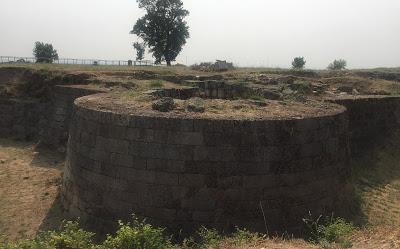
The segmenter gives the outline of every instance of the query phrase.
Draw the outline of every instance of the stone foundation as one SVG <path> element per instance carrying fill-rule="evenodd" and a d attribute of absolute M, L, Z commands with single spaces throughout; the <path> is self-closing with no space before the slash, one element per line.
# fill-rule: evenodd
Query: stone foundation
<path fill-rule="evenodd" d="M 392 132 L 399 128 L 400 120 L 400 97 L 396 96 L 357 96 L 359 97 L 350 96 L 332 100 L 331 101 L 346 107 L 348 111 L 349 121 L 349 130 L 351 137 L 351 150 L 353 156 L 359 156 L 366 152 L 367 154 L 370 149 L 373 149 L 374 145 L 391 135 Z"/>
<path fill-rule="evenodd" d="M 23 101 L 16 99 L 1 99 L 0 104 L 0 135 L 31 139 L 37 138 L 48 144 L 57 146 L 66 142 L 70 129 L 66 169 L 62 189 L 62 202 L 71 214 L 93 224 L 114 224 L 117 219 L 127 220 L 132 212 L 156 224 L 166 226 L 174 230 L 192 231 L 202 225 L 229 231 L 236 226 L 262 231 L 299 231 L 303 224 L 302 219 L 309 211 L 316 215 L 329 214 L 336 210 L 346 192 L 349 173 L 348 163 L 350 156 L 358 156 L 368 152 L 376 142 L 385 138 L 398 128 L 400 115 L 400 97 L 374 96 L 343 97 L 332 101 L 346 107 L 330 115 L 299 119 L 226 119 L 171 117 L 152 115 L 135 115 L 95 109 L 81 103 L 90 101 L 93 96 L 78 98 L 103 91 L 90 89 L 84 86 L 59 86 L 54 88 L 50 103 L 37 100 Z M 210 98 L 231 98 L 234 94 L 225 92 L 228 87 L 219 83 L 201 90 Z"/>
<path fill-rule="evenodd" d="M 17 99 L 0 99 L 0 136 L 5 137 L 16 137 L 22 139 L 33 139 L 38 137 L 39 131 L 45 117 L 45 113 L 48 108 L 48 104 L 42 103 L 38 100 L 34 100 L 24 101 Z"/>
<path fill-rule="evenodd" d="M 277 100 L 282 97 L 280 93 L 273 91 L 262 86 L 258 86 L 253 84 L 239 83 L 226 82 L 221 80 L 219 81 L 214 80 L 202 81 L 196 81 L 190 80 L 184 83 L 195 86 L 193 87 L 184 87 L 176 89 L 161 89 L 151 90 L 145 93 L 147 93 L 157 97 L 170 97 L 178 99 L 189 99 L 193 97 L 200 97 L 208 99 L 228 99 L 247 98 L 256 96 L 263 97 L 267 99 Z"/>
<path fill-rule="evenodd" d="M 76 98 L 97 93 L 104 92 L 99 90 L 90 89 L 84 86 L 55 86 L 51 92 L 51 100 L 44 102 L 38 99 L 27 100 L 4 98 L 0 99 L 0 135 L 4 137 L 16 137 L 22 139 L 36 139 L 41 141 L 44 145 L 61 146 L 65 146 L 68 139 L 69 124 L 73 109 L 73 103 Z"/>
<path fill-rule="evenodd" d="M 62 190 L 62 199 L 65 207 L 75 215 L 89 222 L 124 220 L 134 213 L 155 223 L 176 230 L 192 231 L 202 225 L 229 231 L 238 226 L 261 231 L 266 231 L 265 222 L 269 231 L 299 231 L 303 224 L 302 219 L 310 211 L 314 214 L 331 214 L 339 201 L 349 175 L 348 121 L 344 108 L 332 115 L 305 119 L 273 120 L 183 119 L 141 115 L 129 115 L 83 107 L 80 103 L 90 101 L 91 96 L 76 100 L 68 148 L 68 156 Z"/>
<path fill-rule="evenodd" d="M 74 102 L 77 98 L 98 93 L 104 93 L 104 91 L 87 88 L 87 86 L 75 86 L 55 86 L 52 92 L 51 97 L 51 107 L 47 111 L 47 121 L 43 129 L 41 129 L 41 135 L 40 133 L 41 142 L 47 145 L 66 145 L 68 140 L 69 128 L 69 124 L 71 120 L 73 109 Z"/>

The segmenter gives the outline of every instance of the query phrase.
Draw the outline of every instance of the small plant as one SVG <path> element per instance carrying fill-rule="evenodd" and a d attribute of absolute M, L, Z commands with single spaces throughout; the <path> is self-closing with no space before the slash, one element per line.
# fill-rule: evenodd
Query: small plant
<path fill-rule="evenodd" d="M 232 235 L 233 240 L 235 244 L 235 245 L 239 246 L 243 245 L 252 241 L 256 241 L 257 240 L 261 237 L 259 233 L 254 233 L 247 230 L 246 229 L 242 229 L 236 228 L 235 232 Z"/>
<path fill-rule="evenodd" d="M 349 235 L 354 231 L 354 226 L 350 223 L 341 218 L 328 217 L 324 219 L 321 215 L 315 219 L 310 213 L 308 218 L 304 218 L 303 220 L 306 226 L 306 230 L 308 233 L 308 238 L 310 242 L 314 243 L 319 244 L 325 248 L 327 248 L 327 245 L 334 243 L 338 245 L 342 248 L 351 248 L 351 243 L 348 239 Z"/>
<path fill-rule="evenodd" d="M 208 249 L 209 248 L 217 248 L 217 247 L 219 243 L 222 239 L 222 237 L 218 232 L 217 230 L 213 229 L 208 229 L 204 227 L 201 227 L 198 232 L 198 234 L 200 238 L 200 245 L 202 245 L 198 248 Z"/>
<path fill-rule="evenodd" d="M 308 82 L 298 81 L 290 85 L 289 88 L 294 91 L 295 91 L 300 94 L 311 94 L 312 92 L 312 88 L 311 83 Z"/>
<path fill-rule="evenodd" d="M 258 93 L 253 93 L 255 94 L 252 94 L 246 97 L 249 99 L 257 101 L 261 101 L 265 100 L 265 97 Z"/>
<path fill-rule="evenodd" d="M 346 61 L 342 59 L 337 59 L 339 60 L 334 60 L 330 65 L 329 63 L 328 69 L 331 70 L 342 70 L 346 68 L 347 64 L 347 62 Z"/>
<path fill-rule="evenodd" d="M 173 248 L 172 244 L 169 238 L 164 235 L 164 229 L 156 228 L 149 224 L 145 223 L 145 221 L 141 221 L 133 215 L 132 222 L 125 224 L 120 221 L 119 224 L 119 228 L 114 236 L 108 235 L 106 240 L 104 242 L 98 249 L 166 249 Z"/>
<path fill-rule="evenodd" d="M 155 88 L 160 88 L 164 86 L 164 82 L 161 80 L 154 80 L 150 81 L 150 87 Z"/>
<path fill-rule="evenodd" d="M 300 70 L 304 68 L 306 63 L 305 59 L 303 58 L 305 57 L 295 57 L 293 61 L 292 60 L 292 65 L 293 69 L 298 69 Z"/>
<path fill-rule="evenodd" d="M 0 245 L 0 249 L 94 249 L 93 238 L 95 234 L 90 232 L 85 231 L 79 227 L 79 222 L 64 221 L 63 225 L 59 231 L 51 231 L 40 234 L 35 239 L 31 240 L 24 240 L 17 242 L 14 244 L 6 244 Z"/>

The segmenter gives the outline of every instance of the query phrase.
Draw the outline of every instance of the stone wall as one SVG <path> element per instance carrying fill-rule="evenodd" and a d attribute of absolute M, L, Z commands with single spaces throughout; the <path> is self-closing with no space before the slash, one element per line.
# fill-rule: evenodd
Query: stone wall
<path fill-rule="evenodd" d="M 394 131 L 399 128 L 400 120 L 400 97 L 396 96 L 357 96 L 359 97 L 350 96 L 332 100 L 331 101 L 342 105 L 346 107 L 348 111 L 349 121 L 349 130 L 351 137 L 351 151 L 353 156 L 358 156 L 373 148 L 375 144 L 377 144 L 389 136 Z"/>
<path fill-rule="evenodd" d="M 41 128 L 41 142 L 47 145 L 66 145 L 68 138 L 69 129 L 69 125 L 71 118 L 73 107 L 74 100 L 80 97 L 94 94 L 104 92 L 99 90 L 91 89 L 86 86 L 74 85 L 61 85 L 59 86 L 55 86 L 51 94 L 51 107 L 47 111 L 47 122 Z"/>
<path fill-rule="evenodd" d="M 159 97 L 170 97 L 178 99 L 182 99 L 186 100 L 195 97 L 200 97 L 210 99 L 228 99 L 245 98 L 249 98 L 257 96 L 267 98 L 265 99 L 277 100 L 282 98 L 281 94 L 279 92 L 268 89 L 264 86 L 261 86 L 249 83 L 238 83 L 213 80 L 204 81 L 198 80 L 188 80 L 184 83 L 193 87 L 168 88 L 164 89 L 158 89 L 150 90 L 144 93 Z"/>
<path fill-rule="evenodd" d="M 38 100 L 30 100 L 10 99 L 2 98 L 0 101 L 0 137 L 16 137 L 22 139 L 32 139 L 38 137 L 40 127 L 43 123 L 44 114 L 48 108 L 48 104 L 42 103 Z"/>
<path fill-rule="evenodd" d="M 269 99 L 276 100 L 280 99 L 282 97 L 280 93 L 272 91 L 268 89 L 263 86 L 257 85 L 250 83 L 241 83 L 218 81 L 199 81 L 195 83 L 197 84 L 201 91 L 201 96 L 205 98 L 217 99 L 226 99 L 245 98 L 254 97 L 255 95 Z"/>
<path fill-rule="evenodd" d="M 231 120 L 189 119 L 126 115 L 83 107 L 81 103 L 90 99 L 85 97 L 75 101 L 75 114 L 72 123 L 68 149 L 68 155 L 62 188 L 62 200 L 65 207 L 73 214 L 92 224 L 128 218 L 133 212 L 159 225 L 165 225 L 172 229 L 190 231 L 203 225 L 229 231 L 238 226 L 265 232 L 267 226 L 269 231 L 298 231 L 303 224 L 302 219 L 310 211 L 314 214 L 331 214 L 343 193 L 349 173 L 348 162 L 349 156 L 347 124 L 347 117 L 344 109 L 335 115 L 296 120 Z"/>
<path fill-rule="evenodd" d="M 10 98 L 0 98 L 0 136 L 16 137 L 22 139 L 38 139 L 44 144 L 57 146 L 66 145 L 68 138 L 68 134 L 69 124 L 73 108 L 73 103 L 76 98 L 97 93 L 104 92 L 104 91 L 90 89 L 85 86 L 55 86 L 51 92 L 51 100 L 46 102 L 38 99 L 31 99 L 26 100 Z"/>

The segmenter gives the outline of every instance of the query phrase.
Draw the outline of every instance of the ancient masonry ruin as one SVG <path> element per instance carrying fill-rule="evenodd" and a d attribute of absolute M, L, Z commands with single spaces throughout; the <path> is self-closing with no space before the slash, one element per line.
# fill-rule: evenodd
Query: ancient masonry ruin
<path fill-rule="evenodd" d="M 400 97 L 370 96 L 339 98 L 331 101 L 342 105 L 323 115 L 316 115 L 305 118 L 262 118 L 254 119 L 237 117 L 215 118 L 172 115 L 156 112 L 143 112 L 111 108 L 107 105 L 97 105 L 109 95 L 78 86 L 58 86 L 50 103 L 9 101 L 0 101 L 0 133 L 31 137 L 38 136 L 47 144 L 62 144 L 69 137 L 67 149 L 67 160 L 62 187 L 62 201 L 65 207 L 72 215 L 94 224 L 108 224 L 118 219 L 127 219 L 134 213 L 155 223 L 174 229 L 192 230 L 202 225 L 229 231 L 236 226 L 263 231 L 297 231 L 301 229 L 303 217 L 310 212 L 314 214 L 329 214 L 337 208 L 347 191 L 347 180 L 350 172 L 349 163 L 352 153 L 362 153 L 376 138 L 398 126 L 400 115 Z"/>

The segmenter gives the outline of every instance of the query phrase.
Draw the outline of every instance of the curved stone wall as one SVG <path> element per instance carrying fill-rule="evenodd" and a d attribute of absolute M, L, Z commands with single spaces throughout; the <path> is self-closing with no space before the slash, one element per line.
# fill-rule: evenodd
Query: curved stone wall
<path fill-rule="evenodd" d="M 374 146 L 391 135 L 394 130 L 398 129 L 400 122 L 400 96 L 344 96 L 330 101 L 344 106 L 348 109 L 350 141 L 352 156 L 360 156 L 365 153 L 374 148 Z"/>
<path fill-rule="evenodd" d="M 84 85 L 59 85 L 52 88 L 50 96 L 50 101 L 45 102 L 39 99 L 19 98 L 0 98 L 0 135 L 15 137 L 22 139 L 39 139 L 43 144 L 57 146 L 65 146 L 68 139 L 69 125 L 72 114 L 74 100 L 79 97 L 85 96 L 97 93 L 104 93 L 105 90 L 94 89 Z"/>
<path fill-rule="evenodd" d="M 104 93 L 104 90 L 94 89 L 89 87 L 85 85 L 58 85 L 53 88 L 51 95 L 51 99 L 49 107 L 47 111 L 47 115 L 46 122 L 41 128 L 40 133 L 41 142 L 48 145 L 52 145 L 56 146 L 63 145 L 67 144 L 69 129 L 69 125 L 71 118 L 75 99 L 80 97 L 94 94 L 99 93 Z"/>
<path fill-rule="evenodd" d="M 75 101 L 75 113 L 71 126 L 66 167 L 62 189 L 62 199 L 65 206 L 72 214 L 90 222 L 114 221 L 118 219 L 128 219 L 132 212 L 158 224 L 189 231 L 202 225 L 214 227 L 228 231 L 237 225 L 265 232 L 267 226 L 269 231 L 298 231 L 302 225 L 302 219 L 310 211 L 314 214 L 331 214 L 345 185 L 349 170 L 348 166 L 349 152 L 348 122 L 345 108 L 331 115 L 304 119 L 278 120 L 246 120 L 179 118 L 154 115 L 130 115 L 114 112 L 97 110 L 81 103 L 90 101 L 90 97 L 84 97 Z"/>

